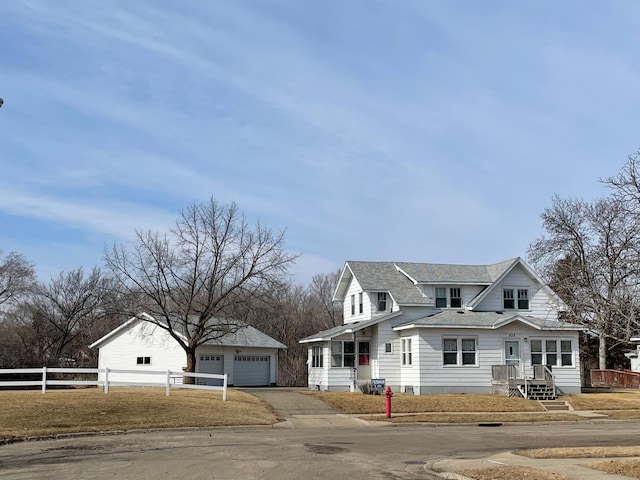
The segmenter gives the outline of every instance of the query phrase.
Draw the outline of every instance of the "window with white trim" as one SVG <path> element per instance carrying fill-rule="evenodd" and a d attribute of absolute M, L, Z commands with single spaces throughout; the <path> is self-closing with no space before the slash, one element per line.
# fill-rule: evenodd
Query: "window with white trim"
<path fill-rule="evenodd" d="M 435 304 L 436 308 L 461 308 L 462 304 L 461 287 L 435 287 Z"/>
<path fill-rule="evenodd" d="M 150 365 L 151 361 L 151 357 L 149 356 L 140 356 L 136 358 L 136 364 L 139 365 Z"/>
<path fill-rule="evenodd" d="M 529 294 L 528 289 L 518 289 L 517 291 L 518 307 L 519 310 L 528 310 L 529 308 Z"/>
<path fill-rule="evenodd" d="M 355 362 L 355 347 L 354 342 L 340 341 L 331 341 L 331 367 L 353 367 Z"/>
<path fill-rule="evenodd" d="M 474 337 L 462 337 L 458 338 L 443 338 L 443 366 L 473 366 L 477 365 L 477 339 Z"/>
<path fill-rule="evenodd" d="M 351 314 L 352 316 L 355 315 L 355 295 L 351 295 Z"/>
<path fill-rule="evenodd" d="M 503 288 L 503 310 L 512 310 L 516 309 L 521 310 L 530 310 L 529 293 L 529 289 L 525 288 Z"/>
<path fill-rule="evenodd" d="M 381 312 L 387 310 L 387 293 L 385 292 L 378 292 L 377 295 L 377 310 Z"/>
<path fill-rule="evenodd" d="M 412 365 L 412 344 L 410 338 L 402 338 L 401 341 L 402 365 L 405 366 Z"/>
<path fill-rule="evenodd" d="M 312 347 L 312 367 L 317 368 L 323 367 L 323 348 L 321 345 L 317 345 Z"/>
<path fill-rule="evenodd" d="M 364 310 L 363 305 L 363 294 L 361 291 L 359 294 L 359 299 L 358 297 L 359 303 L 359 313 L 362 314 Z"/>
<path fill-rule="evenodd" d="M 550 339 L 530 339 L 531 361 L 532 365 L 570 366 L 573 366 L 572 340 Z"/>

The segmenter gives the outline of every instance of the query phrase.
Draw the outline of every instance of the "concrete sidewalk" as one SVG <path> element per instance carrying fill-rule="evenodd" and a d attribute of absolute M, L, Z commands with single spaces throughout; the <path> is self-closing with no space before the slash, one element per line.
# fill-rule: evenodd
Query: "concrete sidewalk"
<path fill-rule="evenodd" d="M 583 480 L 627 479 L 636 478 L 621 475 L 617 475 L 585 467 L 582 465 L 593 462 L 617 460 L 616 458 L 583 458 L 561 459 L 533 459 L 506 452 L 479 459 L 462 459 L 448 458 L 440 460 L 432 461 L 425 465 L 425 470 L 430 472 L 437 473 L 441 478 L 464 480 L 469 478 L 455 473 L 461 471 L 469 469 L 477 469 L 494 468 L 502 466 L 524 466 L 564 475 L 571 478 Z M 638 460 L 638 457 L 624 457 L 623 460 Z"/>

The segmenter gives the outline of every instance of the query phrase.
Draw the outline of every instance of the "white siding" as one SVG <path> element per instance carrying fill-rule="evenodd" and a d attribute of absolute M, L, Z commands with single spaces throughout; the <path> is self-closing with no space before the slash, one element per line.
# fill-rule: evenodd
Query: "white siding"
<path fill-rule="evenodd" d="M 327 390 L 329 385 L 328 380 L 329 376 L 328 375 L 330 363 L 330 359 L 329 342 L 321 342 L 323 353 L 323 367 L 312 367 L 312 358 L 313 346 L 319 343 L 315 343 L 309 344 L 307 366 L 308 364 L 308 385 L 310 389 Z"/>
<path fill-rule="evenodd" d="M 503 288 L 529 288 L 530 309 L 519 311 L 524 315 L 528 315 L 547 320 L 557 320 L 557 310 L 551 299 L 547 294 L 545 290 L 539 286 L 535 280 L 531 278 L 525 270 L 518 265 L 506 276 L 500 284 L 495 285 L 493 289 L 489 294 L 475 309 L 477 311 L 503 311 Z"/>
<path fill-rule="evenodd" d="M 184 351 L 166 331 L 154 325 L 144 322 L 138 322 L 133 327 L 126 330 L 99 349 L 98 367 L 102 369 L 106 368 L 144 371 L 164 371 L 168 370 L 179 371 L 186 366 L 186 357 Z M 110 380 L 116 382 L 118 381 L 165 384 L 167 375 L 150 374 L 146 375 L 134 374 L 110 374 Z M 147 365 L 137 365 L 136 361 L 137 357 L 151 357 L 151 363 Z"/>
<path fill-rule="evenodd" d="M 344 325 L 352 322 L 369 320 L 376 315 L 383 315 L 392 311 L 398 311 L 398 305 L 387 291 L 387 309 L 383 312 L 377 311 L 378 297 L 378 292 L 369 292 L 363 291 L 360 285 L 354 277 L 350 282 L 343 304 Z M 363 313 L 359 314 L 359 294 L 363 293 Z M 355 312 L 352 316 L 352 295 L 355 307 L 354 310 Z"/>
<path fill-rule="evenodd" d="M 421 393 L 454 393 L 458 392 L 477 393 L 491 393 L 492 365 L 501 365 L 505 363 L 504 354 L 504 340 L 518 340 L 520 344 L 520 354 L 525 373 L 529 376 L 533 375 L 529 345 L 531 338 L 571 339 L 574 352 L 574 365 L 570 367 L 554 367 L 553 371 L 559 391 L 569 393 L 580 392 L 580 368 L 577 351 L 578 347 L 578 334 L 574 332 L 541 332 L 521 324 L 511 325 L 498 330 L 446 329 L 435 330 L 420 329 L 420 349 L 421 353 L 420 378 Z M 442 342 L 444 337 L 456 338 L 465 337 L 477 337 L 478 366 L 443 366 Z"/>
<path fill-rule="evenodd" d="M 120 374 L 110 373 L 110 380 L 142 383 L 166 384 L 166 370 L 181 371 L 186 365 L 186 354 L 180 346 L 165 330 L 146 322 L 138 322 L 101 346 L 99 350 L 98 368 L 123 369 L 145 371 L 164 371 L 164 374 L 150 374 L 146 375 L 132 374 Z M 199 372 L 198 365 L 200 355 L 220 355 L 224 357 L 223 364 L 225 373 L 229 374 L 228 381 L 229 385 L 233 385 L 233 372 L 234 356 L 238 349 L 244 355 L 270 355 L 270 382 L 274 385 L 277 381 L 277 349 L 242 347 L 218 347 L 206 345 L 198 348 L 196 358 L 196 372 Z M 147 365 L 136 365 L 136 357 L 151 357 L 151 363 Z"/>
<path fill-rule="evenodd" d="M 353 322 L 366 320 L 371 318 L 372 312 L 372 304 L 366 293 L 364 293 L 361 287 L 355 278 L 353 278 L 348 288 L 343 307 L 343 316 L 345 324 Z M 359 293 L 363 293 L 363 313 L 359 314 Z M 355 314 L 351 315 L 351 299 L 352 295 L 354 296 L 355 306 Z"/>
<path fill-rule="evenodd" d="M 400 382 L 399 391 L 403 393 L 408 391 L 407 387 L 410 387 L 416 395 L 420 390 L 420 360 L 419 337 L 418 332 L 414 330 L 410 331 L 403 331 L 398 340 L 398 363 L 400 371 Z M 402 365 L 402 339 L 411 339 L 411 348 L 412 360 L 411 365 Z"/>

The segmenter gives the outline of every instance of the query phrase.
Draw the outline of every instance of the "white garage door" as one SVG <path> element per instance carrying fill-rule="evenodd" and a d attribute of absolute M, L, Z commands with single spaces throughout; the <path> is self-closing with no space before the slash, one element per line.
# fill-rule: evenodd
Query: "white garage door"
<path fill-rule="evenodd" d="M 262 386 L 270 384 L 270 362 L 269 356 L 250 356 L 238 355 L 234 357 L 234 386 Z"/>
<path fill-rule="evenodd" d="M 223 355 L 200 355 L 198 358 L 198 362 L 196 371 L 200 373 L 220 374 L 224 374 L 223 365 Z M 199 384 L 218 386 L 223 386 L 223 380 L 213 379 L 198 379 Z"/>

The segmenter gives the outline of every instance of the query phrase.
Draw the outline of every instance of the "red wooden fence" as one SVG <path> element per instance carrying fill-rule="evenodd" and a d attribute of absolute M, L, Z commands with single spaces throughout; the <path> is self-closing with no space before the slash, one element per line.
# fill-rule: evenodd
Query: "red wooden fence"
<path fill-rule="evenodd" d="M 623 388 L 640 388 L 640 372 L 611 370 L 590 370 L 591 386 L 596 387 Z"/>

